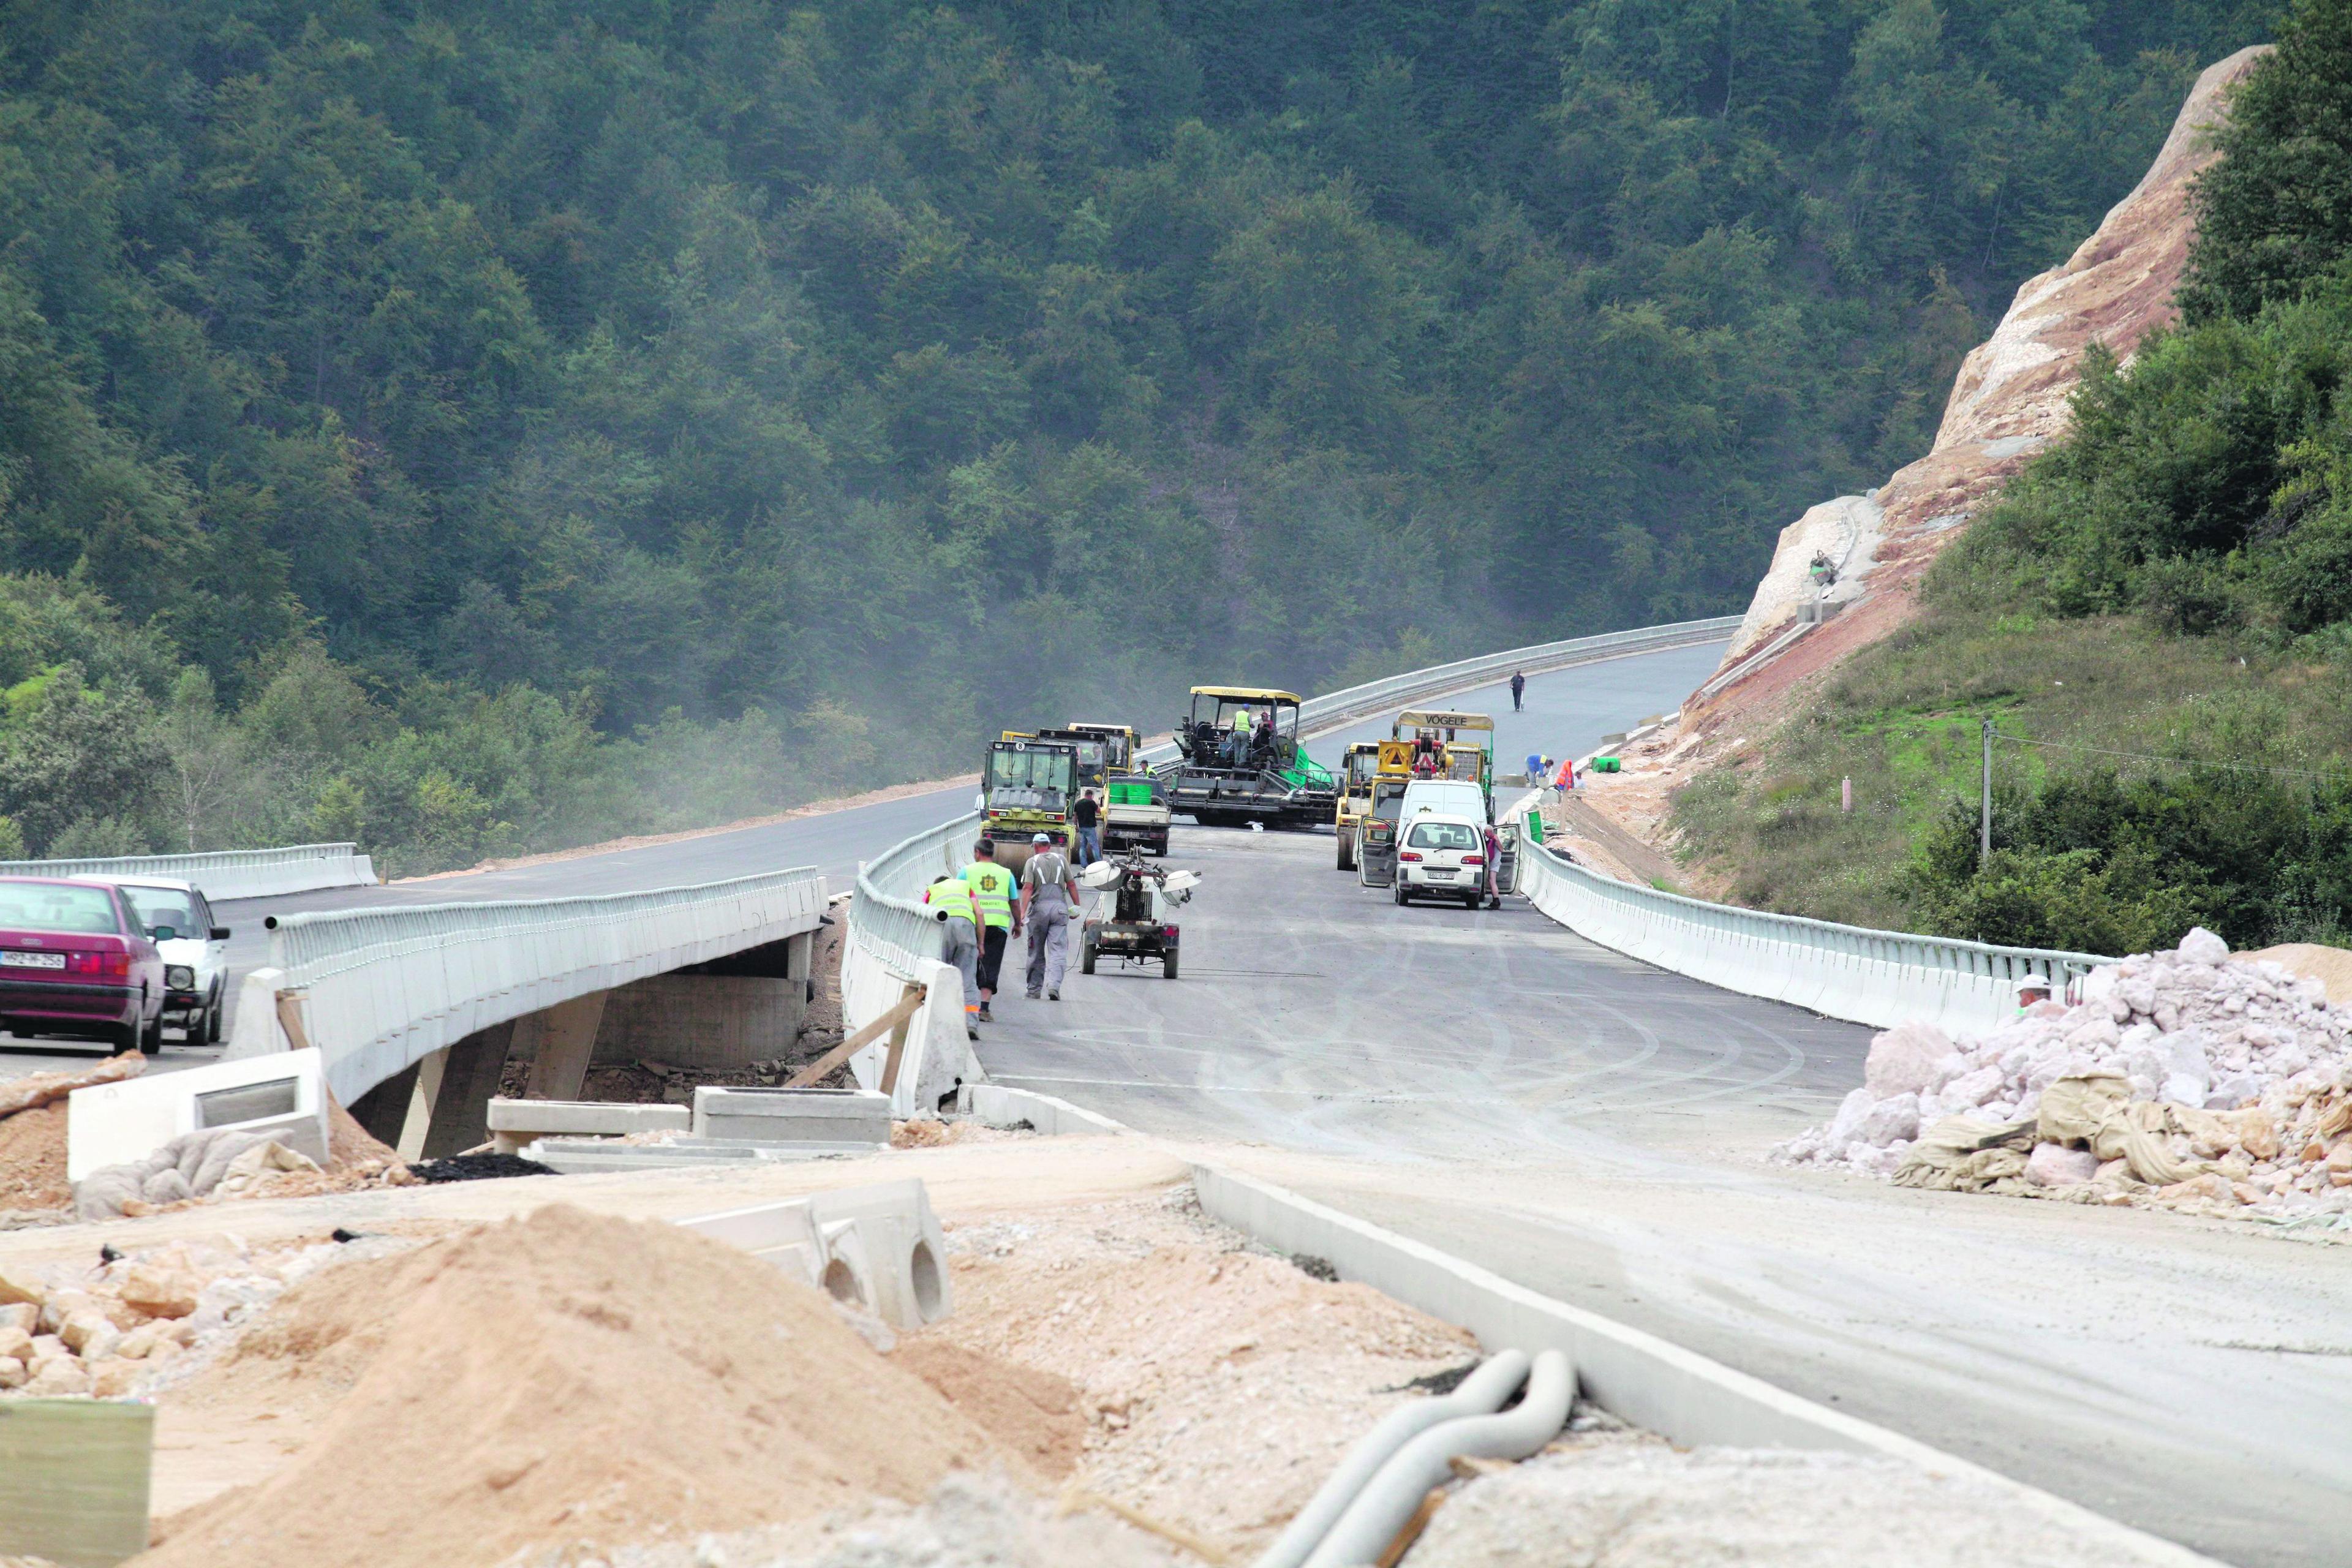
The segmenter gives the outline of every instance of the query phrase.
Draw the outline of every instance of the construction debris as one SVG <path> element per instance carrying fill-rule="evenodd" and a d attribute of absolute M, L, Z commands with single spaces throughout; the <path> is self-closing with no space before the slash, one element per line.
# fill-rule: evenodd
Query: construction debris
<path fill-rule="evenodd" d="M 1775 1148 L 1779 1161 L 1842 1167 L 1916 1186 L 2113 1204 L 2140 1203 L 2291 1218 L 2352 1213 L 2352 1011 L 2329 1003 L 2325 984 L 2268 961 L 2231 963 L 2226 943 L 2200 927 L 2172 951 L 2134 956 L 2085 975 L 2075 1005 L 2041 1001 L 1993 1034 L 1956 1043 L 1928 1024 L 1906 1023 L 1874 1038 L 1863 1087 L 1850 1093 L 1833 1120 Z"/>
<path fill-rule="evenodd" d="M 86 1221 L 140 1216 L 197 1202 L 257 1197 L 300 1196 L 366 1186 L 405 1184 L 415 1178 L 394 1152 L 370 1135 L 330 1095 L 327 1106 L 328 1140 L 325 1166 L 278 1141 L 273 1133 L 230 1127 L 198 1130 L 171 1140 L 140 1161 L 95 1170 L 71 1189 L 74 1217 Z"/>
<path fill-rule="evenodd" d="M 1647 1437 L 1595 1449 L 1571 1447 L 1473 1478 L 1444 1503 L 1407 1559 L 1410 1568 L 1518 1568 L 1533 1561 L 1631 1568 L 1690 1568 L 1693 1564 L 1767 1563 L 1775 1568 L 1847 1568 L 1859 1563 L 1901 1563 L 1906 1568 L 2049 1568 L 2094 1563 L 2118 1568 L 2176 1563 L 2180 1555 L 2168 1547 L 2124 1542 L 2096 1521 L 2021 1508 L 2017 1492 L 1976 1475 L 1940 1472 L 1889 1458 L 1822 1451 L 1706 1448 L 1680 1453 Z"/>
<path fill-rule="evenodd" d="M 0 1118 L 65 1100 L 74 1089 L 123 1080 L 138 1076 L 145 1068 L 146 1058 L 134 1049 L 106 1059 L 89 1068 L 33 1074 L 0 1081 Z"/>

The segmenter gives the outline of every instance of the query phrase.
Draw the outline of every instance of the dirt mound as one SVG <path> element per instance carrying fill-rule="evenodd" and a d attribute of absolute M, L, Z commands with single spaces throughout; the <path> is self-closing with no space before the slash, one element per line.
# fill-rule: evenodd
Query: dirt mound
<path fill-rule="evenodd" d="M 947 1234 L 959 1310 L 923 1335 L 1065 1377 L 1082 1390 L 1079 1408 L 1090 1423 L 1077 1479 L 1081 1486 L 1238 1550 L 1263 1545 L 1312 1494 L 1350 1442 L 1412 1393 L 1400 1391 L 1413 1379 L 1454 1367 L 1476 1353 L 1471 1337 L 1358 1283 L 1325 1283 L 1207 1219 L 1186 1190 L 952 1228 Z"/>
<path fill-rule="evenodd" d="M 2232 962 L 2248 964 L 2273 962 L 2296 977 L 2319 980 L 2332 1006 L 2352 1005 L 2352 951 L 2321 943 L 2288 943 L 2232 955 Z"/>
<path fill-rule="evenodd" d="M 902 1341 L 891 1359 L 924 1380 L 961 1411 L 1046 1479 L 1063 1480 L 1076 1468 L 1088 1424 L 1076 1385 L 1051 1373 L 978 1352 L 942 1340 L 926 1337 Z"/>
<path fill-rule="evenodd" d="M 1001 1463 L 1003 1450 L 918 1376 L 878 1357 L 818 1294 L 742 1253 L 663 1224 L 599 1216 L 561 1205 L 404 1254 L 326 1271 L 290 1292 L 211 1377 L 298 1381 L 319 1373 L 351 1383 L 313 1441 L 266 1483 L 232 1491 L 168 1521 L 163 1544 L 135 1560 L 145 1568 L 236 1562 L 242 1568 L 451 1568 L 498 1563 L 526 1549 L 582 1548 L 675 1530 L 736 1530 L 886 1498 L 915 1502 L 951 1469 Z"/>
<path fill-rule="evenodd" d="M 0 1210 L 45 1211 L 68 1208 L 73 1198 L 67 1174 L 68 1104 L 60 1100 L 0 1118 Z"/>

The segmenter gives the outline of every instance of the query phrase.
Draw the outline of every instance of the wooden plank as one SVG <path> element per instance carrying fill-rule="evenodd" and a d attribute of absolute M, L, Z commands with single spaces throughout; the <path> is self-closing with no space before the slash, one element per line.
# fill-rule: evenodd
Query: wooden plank
<path fill-rule="evenodd" d="M 111 1568 L 147 1549 L 153 1406 L 125 1401 L 14 1399 L 0 1402 L 0 1556 L 32 1556 L 69 1568 Z"/>
<path fill-rule="evenodd" d="M 302 1004 L 307 999 L 308 992 L 301 989 L 288 989 L 275 993 L 277 1016 L 292 1049 L 304 1049 L 311 1047 L 303 1017 Z"/>
<path fill-rule="evenodd" d="M 812 1087 L 856 1051 L 906 1021 L 919 1009 L 927 994 L 927 987 L 917 984 L 893 1007 L 795 1074 L 782 1087 L 789 1089 Z"/>
<path fill-rule="evenodd" d="M 894 1093 L 913 1016 L 910 1011 L 891 1030 L 879 1087 L 881 1092 L 887 1095 Z"/>

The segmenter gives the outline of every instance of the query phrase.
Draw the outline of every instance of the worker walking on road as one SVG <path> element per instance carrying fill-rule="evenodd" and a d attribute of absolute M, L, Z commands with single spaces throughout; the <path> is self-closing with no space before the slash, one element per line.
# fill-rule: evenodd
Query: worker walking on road
<path fill-rule="evenodd" d="M 1023 871 L 1021 913 L 1027 929 L 1028 947 L 1026 996 L 1036 1000 L 1042 993 L 1056 1002 L 1066 966 L 1069 923 L 1078 903 L 1078 890 L 1066 857 L 1053 849 L 1047 834 L 1034 835 L 1033 854 Z"/>
<path fill-rule="evenodd" d="M 993 840 L 982 837 L 975 845 L 973 862 L 963 869 L 960 879 L 971 888 L 972 899 L 982 921 L 981 944 L 977 961 L 978 1021 L 992 1023 L 992 1000 L 998 986 L 1003 957 L 1011 937 L 1020 932 L 1020 917 L 1014 906 L 1018 884 L 1011 872 L 996 862 Z"/>
<path fill-rule="evenodd" d="M 1522 710 L 1522 700 L 1527 682 L 1523 672 L 1516 671 L 1510 679 L 1509 684 L 1515 712 Z"/>
<path fill-rule="evenodd" d="M 1092 790 L 1083 790 L 1073 808 L 1072 815 L 1077 836 L 1077 866 L 1090 866 L 1101 858 L 1099 822 L 1102 811 Z"/>
<path fill-rule="evenodd" d="M 925 890 L 924 902 L 938 911 L 945 928 L 946 960 L 957 967 L 962 977 L 968 1039 L 980 1038 L 975 1026 L 981 1007 L 977 970 L 979 948 L 978 923 L 971 890 L 967 882 L 941 874 Z"/>

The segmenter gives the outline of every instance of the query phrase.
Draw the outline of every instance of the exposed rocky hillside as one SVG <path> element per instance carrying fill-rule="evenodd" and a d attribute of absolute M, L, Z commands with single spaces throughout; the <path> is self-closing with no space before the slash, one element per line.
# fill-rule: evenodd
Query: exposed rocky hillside
<path fill-rule="evenodd" d="M 2027 461 L 2063 431 L 2085 350 L 2097 343 L 2126 362 L 2144 336 L 2178 320 L 2175 300 L 2195 230 L 2189 200 L 2195 177 L 2215 159 L 2207 133 L 2221 113 L 2225 93 L 2267 49 L 2252 46 L 2202 71 L 2146 176 L 2063 263 L 2023 283 L 1995 332 L 1964 359 L 1931 450 L 1864 496 L 1844 496 L 1816 505 L 1786 528 L 1719 672 L 1685 704 L 1680 724 L 1626 749 L 1626 772 L 1596 779 L 1591 803 L 1628 829 L 1655 843 L 1663 835 L 1670 793 L 1800 710 L 1832 672 L 1915 619 L 1924 571 Z M 1815 563 L 1826 561 L 1831 579 L 1824 587 Z"/>

